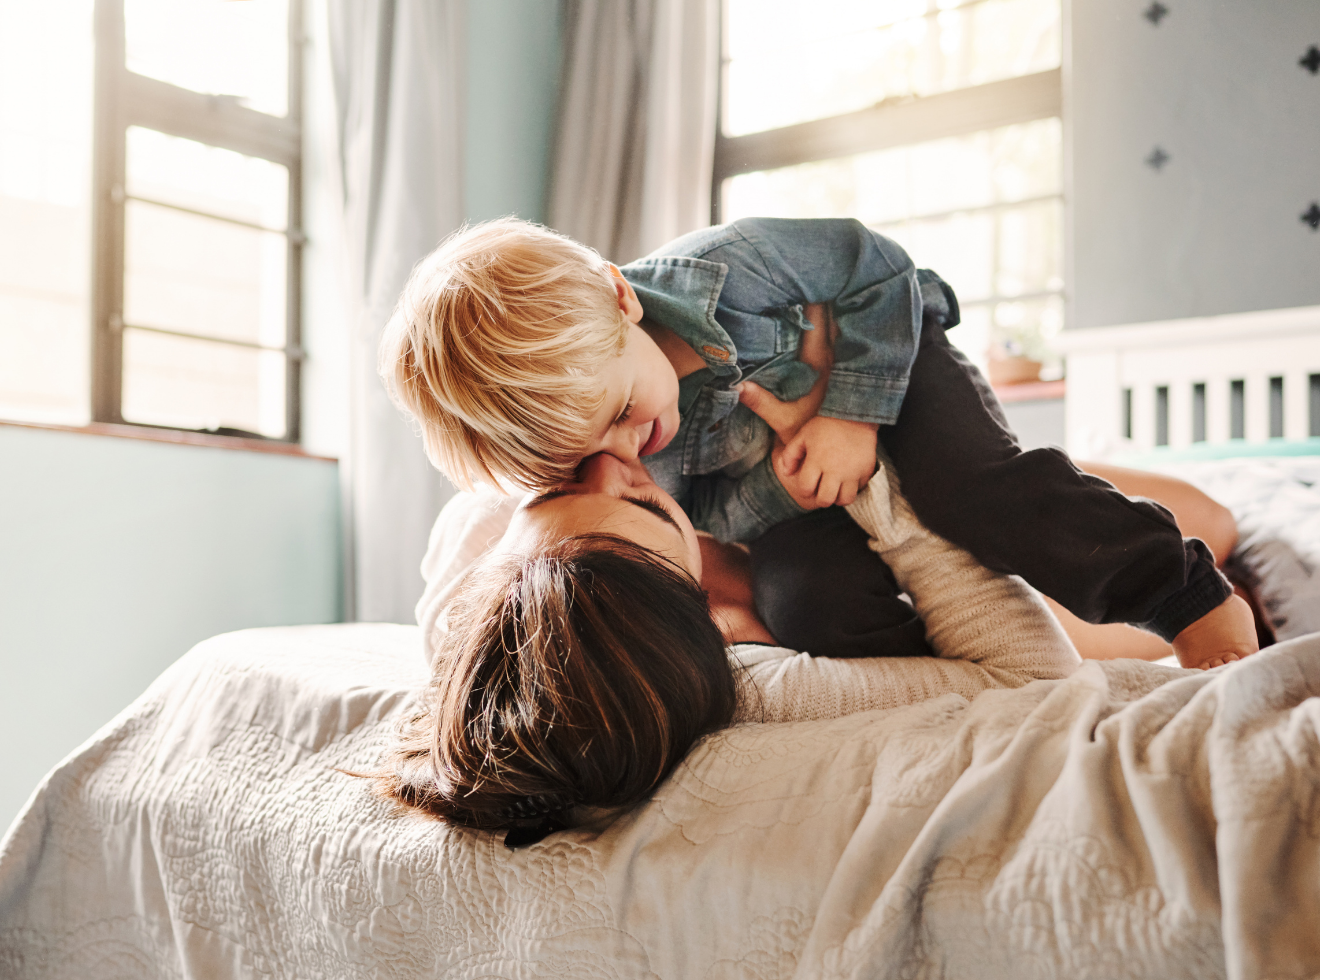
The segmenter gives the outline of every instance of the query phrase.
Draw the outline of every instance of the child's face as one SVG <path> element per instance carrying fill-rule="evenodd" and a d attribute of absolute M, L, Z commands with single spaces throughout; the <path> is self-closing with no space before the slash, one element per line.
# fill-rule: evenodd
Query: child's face
<path fill-rule="evenodd" d="M 628 463 L 666 448 L 677 431 L 679 423 L 677 374 L 669 360 L 647 333 L 638 326 L 643 312 L 630 286 L 621 278 L 620 307 L 631 322 L 625 349 L 607 364 L 601 375 L 606 398 L 593 421 L 592 438 L 584 453 L 584 458 L 599 452 L 606 452 Z"/>

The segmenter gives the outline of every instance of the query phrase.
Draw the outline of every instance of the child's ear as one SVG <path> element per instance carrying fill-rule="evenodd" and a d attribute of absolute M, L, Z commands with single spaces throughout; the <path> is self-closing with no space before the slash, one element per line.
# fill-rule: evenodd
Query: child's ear
<path fill-rule="evenodd" d="M 612 263 L 608 263 L 614 282 L 619 308 L 630 322 L 635 324 L 640 323 L 643 316 L 643 310 L 633 287 L 623 276 L 620 269 Z"/>

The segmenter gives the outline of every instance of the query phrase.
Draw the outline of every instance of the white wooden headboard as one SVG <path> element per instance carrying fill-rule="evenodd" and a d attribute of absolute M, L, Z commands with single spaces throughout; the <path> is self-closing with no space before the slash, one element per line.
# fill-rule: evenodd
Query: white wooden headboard
<path fill-rule="evenodd" d="M 1161 445 L 1176 449 L 1240 439 L 1252 445 L 1274 438 L 1297 440 L 1320 436 L 1320 306 L 1305 307 L 1061 332 L 1055 342 L 1067 357 L 1066 438 L 1068 452 L 1077 458 L 1102 460 L 1123 454 L 1147 452 Z"/>

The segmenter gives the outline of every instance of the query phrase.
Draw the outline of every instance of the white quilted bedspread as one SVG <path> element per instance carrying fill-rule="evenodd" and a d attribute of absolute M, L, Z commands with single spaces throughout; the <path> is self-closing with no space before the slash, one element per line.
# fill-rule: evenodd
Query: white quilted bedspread
<path fill-rule="evenodd" d="M 1071 678 L 834 720 L 736 727 L 704 741 L 650 804 L 598 829 L 570 831 L 513 852 L 498 837 L 392 813 L 357 780 L 334 770 L 371 767 L 424 670 L 414 627 L 344 626 L 254 630 L 210 639 L 176 663 L 140 700 L 49 776 L 0 849 L 0 975 L 7 978 L 330 977 L 709 978 L 713 980 L 836 977 L 1282 978 L 1320 976 L 1320 635 L 1298 639 L 1206 675 L 1134 662 L 1088 663 Z"/>

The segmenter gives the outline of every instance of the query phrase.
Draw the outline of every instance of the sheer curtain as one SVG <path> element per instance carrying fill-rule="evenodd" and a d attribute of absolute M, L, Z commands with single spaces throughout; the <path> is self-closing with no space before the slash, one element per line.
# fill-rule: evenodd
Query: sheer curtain
<path fill-rule="evenodd" d="M 565 65 L 557 141 L 550 186 L 548 224 L 621 263 L 639 257 L 678 235 L 709 224 L 719 71 L 719 0 L 565 0 Z"/>
<path fill-rule="evenodd" d="M 348 619 L 410 622 L 422 585 L 419 568 L 432 522 L 453 488 L 426 461 L 416 434 L 389 400 L 375 370 L 379 336 L 413 264 L 462 223 L 464 215 L 464 121 L 467 0 L 324 0 L 348 268 L 344 292 L 349 324 L 349 432 L 344 484 L 350 575 Z M 547 222 L 622 263 L 708 221 L 717 95 L 719 0 L 564 0 L 564 70 Z"/>
<path fill-rule="evenodd" d="M 453 488 L 424 458 L 419 438 L 389 399 L 376 373 L 376 350 L 383 327 L 413 265 L 461 223 L 463 216 L 462 141 L 463 124 L 464 0 L 327 0 L 326 12 L 342 186 L 343 222 L 349 257 L 345 298 L 349 306 L 349 447 L 345 485 L 351 554 L 350 620 L 410 622 L 423 586 L 419 568 L 433 520 Z"/>

